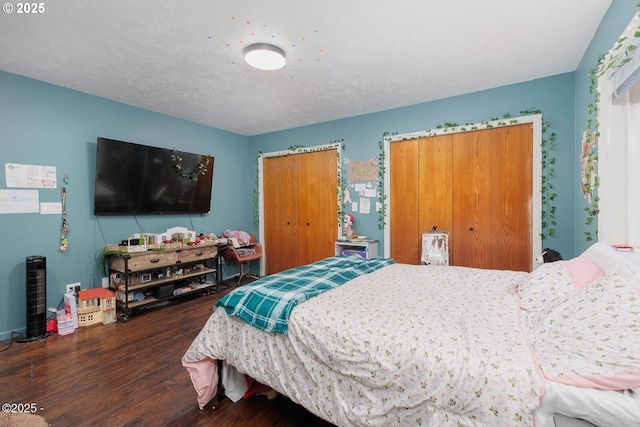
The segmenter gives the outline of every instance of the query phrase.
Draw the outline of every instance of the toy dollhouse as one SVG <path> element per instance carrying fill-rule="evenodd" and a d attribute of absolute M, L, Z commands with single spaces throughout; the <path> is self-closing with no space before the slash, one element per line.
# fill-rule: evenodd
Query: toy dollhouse
<path fill-rule="evenodd" d="M 87 326 L 99 323 L 106 324 L 112 323 L 116 321 L 116 312 L 115 293 L 107 288 L 99 288 L 80 290 L 78 293 L 79 302 L 78 315 L 78 322 L 79 326 Z"/>
<path fill-rule="evenodd" d="M 166 230 L 166 232 L 154 236 L 157 243 L 167 242 L 175 242 L 186 243 L 195 240 L 196 236 L 195 231 L 191 231 L 184 227 L 174 227 Z"/>

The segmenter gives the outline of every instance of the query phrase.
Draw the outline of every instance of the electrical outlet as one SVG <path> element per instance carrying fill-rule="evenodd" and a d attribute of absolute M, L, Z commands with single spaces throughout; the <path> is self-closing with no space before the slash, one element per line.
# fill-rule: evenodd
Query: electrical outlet
<path fill-rule="evenodd" d="M 79 282 L 75 282 L 77 283 L 67 284 L 66 287 L 66 292 L 64 293 L 71 293 L 75 295 L 77 295 L 77 293 L 81 288 L 81 283 Z"/>

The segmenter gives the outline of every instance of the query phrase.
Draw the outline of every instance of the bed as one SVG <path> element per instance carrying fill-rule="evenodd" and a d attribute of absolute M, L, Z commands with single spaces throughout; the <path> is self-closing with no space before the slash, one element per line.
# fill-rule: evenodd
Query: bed
<path fill-rule="evenodd" d="M 235 401 L 243 395 L 244 374 L 284 395 L 324 419 L 338 426 L 527 426 L 546 427 L 571 423 L 580 418 L 596 425 L 640 425 L 640 266 L 630 254 L 626 256 L 599 242 L 573 260 L 543 264 L 531 273 L 454 267 L 404 265 L 385 259 L 366 261 L 355 256 L 331 258 L 274 275 L 232 291 L 220 301 L 181 361 L 190 374 L 201 409 L 217 395 L 219 375 L 218 361 L 224 361 L 225 393 Z"/>

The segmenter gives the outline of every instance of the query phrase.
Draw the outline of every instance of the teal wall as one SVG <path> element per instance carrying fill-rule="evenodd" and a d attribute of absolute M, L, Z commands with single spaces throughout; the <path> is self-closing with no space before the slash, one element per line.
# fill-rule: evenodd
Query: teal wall
<path fill-rule="evenodd" d="M 313 146 L 341 140 L 346 148 L 343 155 L 352 160 L 363 160 L 379 156 L 378 144 L 384 132 L 411 133 L 433 128 L 448 122 L 465 123 L 485 121 L 508 113 L 516 117 L 521 110 L 541 110 L 557 138 L 555 190 L 558 194 L 556 236 L 547 238 L 542 244 L 557 249 L 567 258 L 577 255 L 590 244 L 584 239 L 585 226 L 584 202 L 579 191 L 579 171 L 580 136 L 586 125 L 588 104 L 590 100 L 587 71 L 595 65 L 598 55 L 607 52 L 636 11 L 636 1 L 614 0 L 576 72 L 422 104 L 251 137 L 242 136 L 10 74 L 0 71 L 0 189 L 5 188 L 4 163 L 18 163 L 56 166 L 58 175 L 58 189 L 39 189 L 40 202 L 59 202 L 62 177 L 67 173 L 70 180 L 67 186 L 67 211 L 69 227 L 69 250 L 59 252 L 60 215 L 20 214 L 0 214 L 4 250 L 0 259 L 0 338 L 8 337 L 12 331 L 24 332 L 26 315 L 25 304 L 25 257 L 41 254 L 47 258 L 47 306 L 58 307 L 67 283 L 81 282 L 83 287 L 99 286 L 101 277 L 97 256 L 106 243 L 116 243 L 137 231 L 158 232 L 174 226 L 182 226 L 202 233 L 218 233 L 227 228 L 256 232 L 253 222 L 253 198 L 256 176 L 254 166 L 258 154 L 286 149 L 291 146 Z M 95 217 L 92 213 L 96 140 L 100 136 L 215 156 L 212 211 L 209 215 L 182 216 Z M 356 232 L 382 240 L 377 213 L 356 214 Z"/>
<path fill-rule="evenodd" d="M 245 165 L 248 154 L 248 137 L 238 135 L 174 118 L 7 73 L 0 72 L 0 189 L 6 188 L 4 163 L 47 165 L 57 167 L 58 189 L 39 189 L 40 202 L 59 202 L 63 175 L 68 173 L 67 198 L 67 214 L 69 229 L 69 246 L 66 252 L 60 252 L 61 215 L 19 214 L 0 214 L 3 248 L 0 260 L 0 339 L 9 336 L 11 331 L 24 332 L 26 321 L 25 258 L 32 255 L 45 255 L 47 263 L 47 306 L 58 307 L 67 283 L 81 282 L 84 289 L 100 285 L 102 273 L 95 259 L 106 243 L 116 243 L 134 233 L 163 231 L 170 227 L 179 226 L 205 233 L 219 233 L 226 228 L 243 229 L 252 221 L 251 197 L 238 197 L 246 194 L 255 177 L 250 174 L 238 173 L 238 165 Z M 94 217 L 93 206 L 96 140 L 99 136 L 161 147 L 215 156 L 211 214 L 186 216 L 173 215 L 126 217 Z"/>
<path fill-rule="evenodd" d="M 574 163 L 574 74 L 570 73 L 528 82 L 387 111 L 307 126 L 285 131 L 250 137 L 250 156 L 286 149 L 291 146 L 304 145 L 318 145 L 341 139 L 346 150 L 342 154 L 352 160 L 363 160 L 377 157 L 380 151 L 378 142 L 382 140 L 384 132 L 405 134 L 435 128 L 446 123 L 474 123 L 502 117 L 506 114 L 516 117 L 524 110 L 528 111 L 541 110 L 544 119 L 550 122 L 550 130 L 557 134 L 557 149 L 553 153 L 557 160 L 556 178 L 553 182 L 554 190 L 560 195 L 557 200 L 557 218 L 556 235 L 547 239 L 543 243 L 558 250 L 564 254 L 572 254 L 574 250 L 574 227 L 575 213 L 573 191 L 575 171 Z M 368 214 L 353 213 L 356 232 L 380 240 L 380 252 L 383 246 L 383 232 L 380 228 L 379 215 L 375 212 Z"/>
<path fill-rule="evenodd" d="M 578 68 L 575 72 L 397 109 L 302 127 L 285 131 L 250 137 L 250 154 L 254 160 L 258 154 L 281 150 L 300 145 L 306 146 L 323 144 L 341 139 L 347 150 L 343 154 L 351 160 L 365 160 L 379 155 L 378 141 L 382 141 L 383 132 L 411 133 L 431 129 L 446 123 L 473 123 L 501 117 L 508 113 L 515 117 L 522 111 L 540 110 L 545 121 L 549 122 L 549 132 L 555 132 L 557 149 L 550 154 L 556 158 L 555 177 L 552 181 L 553 191 L 558 195 L 554 202 L 557 209 L 555 235 L 544 239 L 542 247 L 551 247 L 561 252 L 565 259 L 579 255 L 592 243 L 586 240 L 585 232 L 597 233 L 596 226 L 586 226 L 587 214 L 583 211 L 587 206 L 580 191 L 580 156 L 582 131 L 586 128 L 588 107 L 593 98 L 589 93 L 588 71 L 595 67 L 599 55 L 607 53 L 638 9 L 636 0 L 614 0 L 596 33 Z M 374 213 L 366 215 L 355 213 L 356 232 L 378 239 L 383 245 L 383 233 L 379 228 L 378 214 Z"/>

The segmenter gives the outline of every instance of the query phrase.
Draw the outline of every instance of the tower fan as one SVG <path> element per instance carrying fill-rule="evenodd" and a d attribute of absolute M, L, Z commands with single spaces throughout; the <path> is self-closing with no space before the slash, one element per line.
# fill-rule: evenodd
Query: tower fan
<path fill-rule="evenodd" d="M 47 313 L 46 304 L 46 258 L 43 256 L 30 256 L 26 258 L 26 289 L 27 333 L 16 338 L 16 342 L 26 342 L 38 340 L 46 337 L 46 317 Z"/>

